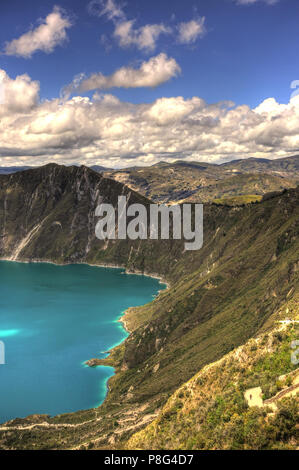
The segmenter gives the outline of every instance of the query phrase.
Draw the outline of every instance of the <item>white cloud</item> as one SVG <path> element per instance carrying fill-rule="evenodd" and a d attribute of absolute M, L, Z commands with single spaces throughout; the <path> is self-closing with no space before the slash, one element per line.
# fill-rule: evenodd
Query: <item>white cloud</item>
<path fill-rule="evenodd" d="M 17 39 L 15 39 L 10 42 L 6 42 L 4 53 L 7 55 L 17 56 L 25 58 L 31 58 L 34 53 L 38 51 L 43 51 L 47 53 L 52 53 L 56 46 L 61 45 L 67 38 L 66 30 L 72 26 L 70 19 L 65 16 L 62 9 L 56 6 L 55 6 L 53 10 L 41 23 L 38 27 L 27 32 Z"/>
<path fill-rule="evenodd" d="M 194 98 L 191 100 L 186 100 L 181 97 L 177 97 L 173 98 L 162 98 L 155 101 L 151 107 L 147 111 L 146 115 L 151 121 L 161 125 L 165 125 L 180 121 L 186 116 L 190 115 L 197 105 L 200 109 L 200 107 L 204 102 Z"/>
<path fill-rule="evenodd" d="M 138 49 L 143 50 L 152 51 L 156 48 L 157 42 L 161 34 L 167 34 L 171 33 L 171 28 L 167 27 L 163 24 L 149 24 L 139 28 L 134 28 L 135 19 L 130 21 L 124 21 L 117 24 L 115 28 L 114 35 L 118 42 L 121 47 L 125 47 L 136 46 Z"/>
<path fill-rule="evenodd" d="M 136 26 L 136 19 L 128 19 L 125 14 L 121 6 L 118 5 L 115 0 L 93 0 L 88 7 L 89 12 L 100 17 L 105 16 L 114 23 L 114 28 L 113 36 L 116 40 L 119 46 L 125 48 L 133 46 L 140 50 L 151 52 L 156 49 L 159 38 L 163 35 L 174 35 L 178 34 L 178 44 L 188 44 L 193 43 L 206 32 L 204 26 L 205 18 L 194 19 L 188 22 L 178 24 L 176 28 L 170 27 L 162 22 L 158 24 L 149 24 L 139 27 Z"/>
<path fill-rule="evenodd" d="M 89 165 L 97 163 L 109 166 L 123 166 L 137 164 L 151 164 L 161 160 L 184 159 L 215 162 L 248 157 L 269 157 L 273 158 L 291 155 L 299 151 L 299 96 L 293 97 L 288 104 L 280 104 L 273 98 L 269 98 L 253 109 L 248 106 L 235 106 L 230 102 L 223 102 L 210 105 L 197 96 L 187 100 L 182 97 L 161 98 L 151 103 L 136 104 L 123 102 L 111 94 L 95 94 L 92 99 L 77 96 L 63 102 L 58 99 L 42 102 L 38 99 L 39 85 L 27 76 L 22 76 L 15 79 L 9 78 L 5 72 L 1 70 L 0 74 L 5 85 L 5 101 L 1 108 L 0 145 L 0 165 L 19 164 L 37 165 L 52 161 L 60 163 L 81 163 Z"/>
<path fill-rule="evenodd" d="M 125 20 L 125 15 L 121 7 L 122 6 L 117 5 L 115 1 L 113 0 L 92 0 L 88 5 L 88 9 L 89 13 L 93 15 L 100 16 L 100 17 L 106 15 L 109 20 L 116 20 L 116 19 L 120 20 Z"/>
<path fill-rule="evenodd" d="M 28 112 L 38 104 L 39 100 L 39 88 L 40 90 L 39 82 L 35 81 L 31 81 L 30 77 L 26 74 L 19 76 L 14 80 L 9 77 L 4 70 L 0 69 L 1 99 L 0 116 L 6 115 L 8 113 L 23 113 Z"/>
<path fill-rule="evenodd" d="M 138 69 L 130 67 L 123 67 L 119 69 L 110 76 L 106 76 L 101 73 L 94 74 L 80 83 L 79 90 L 82 92 L 99 89 L 100 90 L 104 90 L 114 88 L 130 88 L 151 87 L 155 87 L 165 82 L 178 75 L 182 71 L 174 58 L 168 58 L 167 54 L 162 53 L 157 56 L 152 58 L 148 61 L 144 61 Z"/>
<path fill-rule="evenodd" d="M 205 17 L 203 17 L 198 19 L 189 21 L 190 22 L 183 22 L 178 25 L 178 29 L 179 33 L 178 42 L 181 44 L 187 44 L 194 43 L 197 39 L 199 37 L 204 35 L 206 31 L 204 23 L 205 23 Z"/>

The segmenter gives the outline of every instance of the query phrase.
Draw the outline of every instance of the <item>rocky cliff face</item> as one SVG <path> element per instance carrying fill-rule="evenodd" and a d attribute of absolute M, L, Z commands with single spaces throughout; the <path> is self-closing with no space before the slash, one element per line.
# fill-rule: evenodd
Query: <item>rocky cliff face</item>
<path fill-rule="evenodd" d="M 95 238 L 95 210 L 100 197 L 115 205 L 117 201 L 117 196 L 123 194 L 129 197 L 131 193 L 127 188 L 115 182 L 105 179 L 100 175 L 85 167 L 65 167 L 51 164 L 44 167 L 7 176 L 0 176 L 0 219 L 1 233 L 0 256 L 15 259 L 45 259 L 62 262 L 86 261 L 92 249 L 96 244 L 100 251 L 104 245 Z M 136 202 L 144 202 L 143 198 L 136 194 L 131 198 Z"/>
<path fill-rule="evenodd" d="M 154 272 L 159 271 L 160 255 L 165 257 L 165 252 L 174 251 L 169 263 L 173 262 L 176 249 L 181 251 L 182 243 L 129 241 L 131 240 L 101 242 L 95 235 L 95 227 L 98 220 L 95 216 L 95 210 L 99 202 L 112 204 L 117 210 L 118 196 L 126 196 L 129 204 L 139 203 L 148 206 L 150 201 L 122 184 L 106 178 L 86 167 L 67 167 L 51 164 L 40 168 L 11 175 L 0 175 L 0 257 L 15 260 L 34 260 L 53 261 L 59 263 L 85 262 L 90 263 L 122 265 L 133 270 Z M 170 265 L 164 262 L 164 270 L 169 271 Z"/>

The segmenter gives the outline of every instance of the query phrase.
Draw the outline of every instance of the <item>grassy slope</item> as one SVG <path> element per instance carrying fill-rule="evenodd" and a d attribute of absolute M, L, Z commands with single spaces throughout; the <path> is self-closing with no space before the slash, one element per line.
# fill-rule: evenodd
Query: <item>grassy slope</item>
<path fill-rule="evenodd" d="M 202 366 L 217 359 L 258 332 L 267 325 L 267 321 L 273 313 L 286 298 L 287 294 L 298 286 L 298 274 L 295 268 L 298 256 L 298 216 L 295 204 L 287 214 L 288 197 L 244 209 L 242 215 L 234 210 L 228 212 L 222 226 L 220 224 L 216 237 L 209 236 L 207 232 L 205 245 L 199 254 L 191 255 L 187 263 L 182 260 L 177 262 L 175 270 L 175 280 L 170 290 L 163 294 L 155 301 L 147 306 L 131 310 L 126 316 L 129 326 L 135 330 L 126 343 L 124 354 L 124 362 L 134 371 L 141 364 L 143 369 L 139 376 L 137 391 L 139 399 L 173 389 L 184 382 Z M 160 369 L 155 373 L 150 373 L 158 363 Z M 157 337 L 160 341 L 156 346 Z"/>
<path fill-rule="evenodd" d="M 262 196 L 258 195 L 254 195 L 248 194 L 246 195 L 236 196 L 219 198 L 214 200 L 214 203 L 224 205 L 234 206 L 238 206 L 246 204 L 250 204 L 255 202 L 259 202 L 262 200 Z"/>
<path fill-rule="evenodd" d="M 228 177 L 221 181 L 206 187 L 201 188 L 190 197 L 186 202 L 196 202 L 201 201 L 206 202 L 224 198 L 237 198 L 243 196 L 254 195 L 261 196 L 269 192 L 278 191 L 296 186 L 296 180 L 289 178 L 283 178 L 279 176 L 264 174 L 245 174 L 241 175 L 237 175 Z M 248 203 L 253 202 L 250 200 L 243 202 Z M 239 204 L 238 200 L 236 205 Z"/>
<path fill-rule="evenodd" d="M 297 424 L 299 411 L 297 398 L 286 398 L 277 403 L 278 410 L 274 412 L 267 406 L 261 409 L 256 407 L 249 408 L 244 397 L 244 392 L 254 387 L 261 387 L 265 399 L 276 395 L 278 391 L 291 385 L 294 379 L 293 371 L 297 368 L 290 361 L 291 350 L 290 346 L 292 341 L 298 338 L 298 328 L 281 326 L 273 328 L 271 332 L 250 340 L 244 345 L 225 356 L 219 361 L 205 367 L 172 395 L 155 420 L 143 430 L 132 436 L 124 446 L 128 449 L 246 449 L 296 449 L 299 437 Z M 297 304 L 287 303 L 290 317 L 299 319 L 298 303 L 299 299 L 297 296 Z M 285 310 L 280 315 L 284 316 Z"/>

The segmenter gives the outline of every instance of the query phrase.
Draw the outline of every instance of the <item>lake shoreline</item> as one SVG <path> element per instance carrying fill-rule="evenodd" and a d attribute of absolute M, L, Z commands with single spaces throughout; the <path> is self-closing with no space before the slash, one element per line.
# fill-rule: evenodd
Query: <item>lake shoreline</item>
<path fill-rule="evenodd" d="M 121 269 L 125 271 L 125 274 L 132 275 L 137 275 L 149 277 L 159 280 L 161 284 L 165 284 L 168 290 L 171 287 L 169 281 L 168 281 L 157 273 L 144 272 L 140 271 L 132 271 L 128 270 L 125 266 L 113 264 L 96 264 L 85 262 L 69 262 L 61 263 L 49 260 L 35 259 L 31 260 L 13 259 L 5 257 L 0 257 L 0 261 L 6 261 L 20 263 L 28 263 L 26 264 L 35 263 L 39 263 L 52 264 L 56 266 L 60 266 L 81 265 L 85 265 L 93 267 L 105 268 L 114 269 Z"/>

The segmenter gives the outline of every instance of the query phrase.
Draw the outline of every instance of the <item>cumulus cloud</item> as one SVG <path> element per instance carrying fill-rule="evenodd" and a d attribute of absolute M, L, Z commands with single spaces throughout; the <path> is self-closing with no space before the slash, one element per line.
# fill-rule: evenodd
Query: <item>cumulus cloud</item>
<path fill-rule="evenodd" d="M 40 87 L 39 82 L 31 80 L 29 76 L 26 74 L 18 76 L 14 80 L 9 77 L 4 70 L 0 70 L 0 106 L 0 116 L 10 113 L 23 113 L 28 112 L 38 104 L 39 100 L 39 91 Z"/>
<path fill-rule="evenodd" d="M 205 28 L 205 17 L 203 17 L 198 19 L 189 21 L 190 22 L 183 22 L 178 25 L 178 29 L 179 33 L 178 42 L 181 44 L 187 44 L 194 43 L 197 39 L 199 37 L 204 35 L 206 31 Z"/>
<path fill-rule="evenodd" d="M 114 35 L 118 42 L 121 47 L 126 47 L 135 46 L 141 50 L 153 51 L 156 47 L 157 42 L 159 38 L 162 34 L 168 34 L 172 32 L 171 28 L 165 26 L 163 23 L 159 24 L 149 24 L 139 28 L 134 28 L 135 19 L 130 21 L 124 21 L 117 24 L 115 28 Z"/>
<path fill-rule="evenodd" d="M 181 121 L 185 117 L 192 114 L 194 107 L 200 108 L 204 103 L 202 100 L 194 98 L 191 100 L 186 100 L 181 97 L 176 97 L 174 98 L 161 98 L 155 101 L 149 109 L 147 110 L 146 115 L 149 119 L 149 120 L 162 126 Z"/>
<path fill-rule="evenodd" d="M 123 67 L 119 69 L 111 75 L 106 76 L 101 73 L 94 74 L 87 78 L 80 80 L 80 76 L 75 78 L 75 80 L 71 86 L 67 87 L 67 92 L 73 93 L 76 89 L 80 92 L 86 92 L 92 90 L 105 90 L 113 88 L 130 88 L 155 87 L 170 80 L 172 78 L 178 75 L 181 71 L 180 67 L 174 59 L 168 57 L 166 54 L 162 53 L 157 56 L 143 62 L 139 68 Z"/>
<path fill-rule="evenodd" d="M 9 78 L 5 72 L 1 71 L 6 91 L 4 105 L 1 105 L 0 144 L 0 165 L 19 164 L 37 165 L 52 161 L 60 163 L 100 164 L 113 167 L 137 164 L 142 165 L 155 163 L 160 160 L 184 159 L 215 162 L 248 157 L 279 157 L 291 155 L 299 151 L 299 96 L 293 97 L 288 104 L 280 104 L 273 98 L 269 98 L 253 109 L 246 105 L 236 106 L 231 102 L 208 104 L 198 96 L 187 100 L 182 97 L 161 98 L 151 103 L 136 104 L 123 102 L 113 95 L 97 93 L 91 98 L 76 96 L 63 102 L 58 99 L 40 102 L 38 98 L 39 85 L 27 76 L 22 76 L 15 79 Z M 25 103 L 20 99 L 27 96 Z"/>
<path fill-rule="evenodd" d="M 153 51 L 156 47 L 159 37 L 163 34 L 169 34 L 172 29 L 162 24 L 148 24 L 139 28 L 135 27 L 136 19 L 128 20 L 121 6 L 114 0 L 92 0 L 88 6 L 89 13 L 100 17 L 105 16 L 109 20 L 113 21 L 114 25 L 114 31 L 113 35 L 120 47 L 129 47 L 134 46 L 140 50 Z"/>
<path fill-rule="evenodd" d="M 151 52 L 156 49 L 159 38 L 163 35 L 178 35 L 178 44 L 188 44 L 193 43 L 206 32 L 204 26 L 205 18 L 194 19 L 188 22 L 178 24 L 176 28 L 171 27 L 162 22 L 158 24 L 149 24 L 139 27 L 136 26 L 136 19 L 128 19 L 122 7 L 117 4 L 115 0 L 92 0 L 88 7 L 89 12 L 94 15 L 101 17 L 105 17 L 113 22 L 114 26 L 113 36 L 119 46 L 125 48 L 133 46 L 140 50 Z"/>
<path fill-rule="evenodd" d="M 57 46 L 62 44 L 67 38 L 66 30 L 72 26 L 70 19 L 66 16 L 61 8 L 55 6 L 52 12 L 43 21 L 42 19 L 40 25 L 24 34 L 17 39 L 15 39 L 10 42 L 6 42 L 4 52 L 6 55 L 27 58 L 31 58 L 34 53 L 38 51 L 42 51 L 50 54 Z"/>

